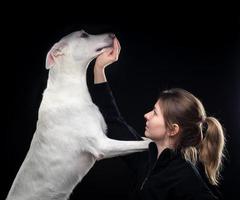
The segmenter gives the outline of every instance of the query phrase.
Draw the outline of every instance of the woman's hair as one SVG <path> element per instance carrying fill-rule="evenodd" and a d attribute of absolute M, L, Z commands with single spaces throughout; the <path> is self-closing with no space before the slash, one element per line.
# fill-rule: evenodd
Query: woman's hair
<path fill-rule="evenodd" d="M 221 125 L 217 119 L 213 117 L 207 117 L 205 110 L 200 100 L 192 94 L 185 90 L 177 88 L 173 88 L 175 89 L 166 90 L 161 93 L 159 97 L 159 101 L 160 106 L 165 122 L 166 127 L 171 130 L 173 124 L 179 124 L 179 137 L 176 144 L 176 148 L 181 151 L 185 159 L 191 161 L 194 165 L 198 159 L 198 158 L 203 165 L 207 176 L 211 184 L 217 185 L 219 180 L 220 175 L 219 172 L 222 166 L 222 161 L 224 156 L 224 152 L 225 140 L 223 129 Z"/>

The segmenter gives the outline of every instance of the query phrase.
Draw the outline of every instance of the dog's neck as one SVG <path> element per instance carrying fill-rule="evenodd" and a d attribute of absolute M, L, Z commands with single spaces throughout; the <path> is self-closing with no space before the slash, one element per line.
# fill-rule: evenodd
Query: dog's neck
<path fill-rule="evenodd" d="M 71 98 L 75 98 L 79 99 L 79 96 L 81 96 L 80 99 L 85 101 L 88 104 L 90 100 L 91 102 L 91 98 L 88 90 L 86 78 L 87 68 L 89 64 L 89 62 L 84 62 L 82 63 L 78 63 L 78 66 L 68 66 L 67 70 L 60 67 L 56 66 L 56 68 L 49 71 L 49 74 L 47 86 L 45 93 L 54 95 L 56 99 L 61 99 L 66 97 Z"/>

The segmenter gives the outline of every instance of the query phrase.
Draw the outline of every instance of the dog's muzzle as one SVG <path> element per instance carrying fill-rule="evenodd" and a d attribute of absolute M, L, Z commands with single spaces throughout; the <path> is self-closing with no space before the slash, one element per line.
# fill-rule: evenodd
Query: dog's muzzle
<path fill-rule="evenodd" d="M 108 35 L 110 40 L 111 40 L 111 44 L 101 47 L 95 50 L 98 52 L 104 49 L 104 48 L 108 48 L 113 47 L 113 39 L 116 37 L 115 34 L 111 33 Z"/>

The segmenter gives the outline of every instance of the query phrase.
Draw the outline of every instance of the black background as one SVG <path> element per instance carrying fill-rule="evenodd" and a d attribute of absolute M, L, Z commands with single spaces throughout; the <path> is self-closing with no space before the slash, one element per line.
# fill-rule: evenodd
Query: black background
<path fill-rule="evenodd" d="M 240 74 L 239 70 L 240 64 L 240 50 L 239 37 L 240 19 L 238 15 L 221 13 L 215 14 L 192 13 L 186 15 L 182 12 L 177 13 L 159 14 L 161 10 L 150 10 L 134 8 L 128 13 L 123 6 L 121 12 L 113 9 L 101 13 L 93 11 L 83 14 L 80 10 L 76 11 L 57 10 L 53 8 L 54 13 L 43 10 L 39 13 L 29 9 L 23 10 L 19 9 L 12 18 L 10 12 L 6 17 L 3 29 L 4 36 L 2 42 L 6 45 L 2 60 L 4 64 L 1 69 L 3 93 L 2 100 L 7 101 L 2 104 L 6 121 L 3 125 L 4 129 L 2 140 L 2 162 L 3 169 L 1 199 L 6 197 L 15 176 L 28 150 L 36 125 L 38 108 L 41 101 L 41 96 L 46 84 L 48 72 L 45 68 L 45 58 L 48 51 L 53 44 L 70 32 L 82 29 L 92 34 L 108 32 L 114 32 L 120 41 L 122 48 L 119 61 L 106 69 L 106 74 L 120 109 L 127 122 L 133 126 L 139 133 L 143 135 L 145 125 L 143 115 L 152 108 L 160 90 L 175 87 L 180 87 L 190 91 L 202 100 L 208 114 L 217 117 L 226 129 L 227 149 L 227 158 L 224 163 L 220 188 L 226 199 L 231 199 L 235 195 L 239 195 L 237 184 L 240 177 L 240 158 L 238 152 L 238 148 L 240 144 L 239 128 L 240 110 Z M 94 197 L 108 199 L 125 199 L 126 195 L 131 188 L 132 183 L 131 174 L 123 162 L 118 157 L 98 162 L 73 192 L 71 199 L 80 199 L 84 196 L 86 200 Z M 88 83 L 90 91 L 93 83 L 92 70 L 94 62 L 88 68 Z"/>

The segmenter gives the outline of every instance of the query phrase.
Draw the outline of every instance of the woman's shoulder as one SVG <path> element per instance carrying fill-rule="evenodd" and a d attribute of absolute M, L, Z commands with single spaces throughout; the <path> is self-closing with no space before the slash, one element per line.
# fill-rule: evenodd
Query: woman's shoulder
<path fill-rule="evenodd" d="M 201 176 L 197 168 L 194 164 L 189 161 L 185 160 L 184 158 L 180 157 L 176 161 L 179 163 L 175 163 L 177 176 L 178 177 L 177 184 L 177 190 L 181 193 L 188 193 L 194 195 L 194 196 L 199 195 L 199 197 L 203 197 L 203 200 L 206 196 L 209 199 L 216 199 L 215 195 L 213 193 L 204 181 Z"/>
<path fill-rule="evenodd" d="M 180 152 L 179 154 L 177 151 L 175 158 L 174 158 L 169 166 L 170 170 L 171 168 L 171 173 L 177 178 L 179 183 L 183 182 L 186 183 L 190 184 L 192 183 L 198 185 L 203 185 L 204 183 L 204 182 L 196 166 L 192 163 L 183 158 L 183 157 Z"/>
<path fill-rule="evenodd" d="M 183 180 L 190 179 L 201 179 L 201 177 L 196 167 L 190 162 L 184 159 L 181 153 L 181 152 L 175 150 L 169 149 L 165 149 L 161 154 L 158 160 L 158 164 L 162 166 L 164 165 L 165 166 L 164 168 L 169 172 L 177 179 L 185 179 Z"/>
<path fill-rule="evenodd" d="M 201 176 L 196 166 L 191 162 L 185 159 L 180 155 L 179 155 L 176 161 L 177 167 L 179 171 L 180 171 L 182 176 L 186 179 L 188 178 L 195 179 L 199 179 L 201 182 L 202 180 Z"/>

